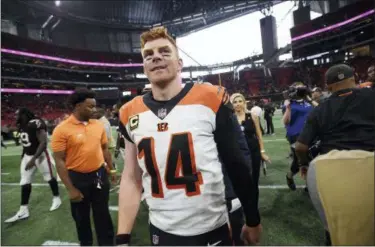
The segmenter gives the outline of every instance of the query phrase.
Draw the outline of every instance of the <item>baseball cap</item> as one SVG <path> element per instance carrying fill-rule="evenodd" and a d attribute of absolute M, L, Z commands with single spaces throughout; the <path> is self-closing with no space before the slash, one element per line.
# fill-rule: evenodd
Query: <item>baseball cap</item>
<path fill-rule="evenodd" d="M 339 64 L 331 67 L 327 70 L 325 74 L 325 78 L 326 84 L 331 84 L 339 82 L 352 77 L 354 76 L 354 72 L 352 68 L 349 66 L 345 64 Z"/>

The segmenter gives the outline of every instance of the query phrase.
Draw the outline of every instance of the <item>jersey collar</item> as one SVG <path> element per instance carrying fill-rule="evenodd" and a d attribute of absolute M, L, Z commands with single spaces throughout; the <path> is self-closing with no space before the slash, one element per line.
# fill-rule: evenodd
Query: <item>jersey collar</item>
<path fill-rule="evenodd" d="M 88 124 L 85 124 L 85 122 L 79 121 L 72 113 L 67 120 L 71 123 L 79 125 L 77 124 L 81 124 L 86 125 L 93 122 L 93 120 L 91 119 L 87 122 L 86 123 Z"/>

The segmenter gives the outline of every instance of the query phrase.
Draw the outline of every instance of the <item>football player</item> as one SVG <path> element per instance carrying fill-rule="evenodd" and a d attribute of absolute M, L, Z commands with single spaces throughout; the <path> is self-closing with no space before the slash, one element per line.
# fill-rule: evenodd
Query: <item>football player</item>
<path fill-rule="evenodd" d="M 142 34 L 141 42 L 144 70 L 152 86 L 151 92 L 135 98 L 120 109 L 120 129 L 125 138 L 125 164 L 120 185 L 118 221 L 118 229 L 116 240 L 117 245 L 129 244 L 133 225 L 139 208 L 142 188 L 149 208 L 150 236 L 153 245 L 193 245 L 197 246 L 220 245 L 232 245 L 228 223 L 228 215 L 225 197 L 225 191 L 221 159 L 224 164 L 233 186 L 234 190 L 240 201 L 244 211 L 246 223 L 242 229 L 242 237 L 246 244 L 259 244 L 261 230 L 260 217 L 256 202 L 256 195 L 249 167 L 238 142 L 240 132 L 235 129 L 240 127 L 229 102 L 229 97 L 224 88 L 209 85 L 188 83 L 183 86 L 181 77 L 182 65 L 175 42 L 163 26 Z"/>
<path fill-rule="evenodd" d="M 34 116 L 36 115 L 26 108 L 22 108 L 17 111 L 17 124 L 19 128 L 20 136 L 20 140 L 23 147 L 22 159 L 20 168 L 21 178 L 20 184 L 21 186 L 21 205 L 19 211 L 12 217 L 4 221 L 7 223 L 15 222 L 15 221 L 28 218 L 29 214 L 28 205 L 32 187 L 32 178 L 37 168 L 42 173 L 44 180 L 48 182 L 52 191 L 53 197 L 52 205 L 49 211 L 53 211 L 59 208 L 61 204 L 61 200 L 59 194 L 58 184 L 52 173 L 52 159 L 50 157 L 47 147 L 47 128 L 43 120 Z"/>

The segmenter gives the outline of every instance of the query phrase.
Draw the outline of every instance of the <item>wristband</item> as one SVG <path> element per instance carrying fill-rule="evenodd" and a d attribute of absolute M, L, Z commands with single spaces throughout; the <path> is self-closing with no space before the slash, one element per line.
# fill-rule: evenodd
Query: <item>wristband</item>
<path fill-rule="evenodd" d="M 265 150 L 261 150 L 261 153 L 265 153 L 266 151 Z"/>
<path fill-rule="evenodd" d="M 110 171 L 111 174 L 114 174 L 118 171 L 115 169 L 111 170 Z"/>
<path fill-rule="evenodd" d="M 128 245 L 130 243 L 131 235 L 129 234 L 118 234 L 120 235 L 116 235 L 116 241 L 115 239 L 116 243 L 114 244 L 119 245 Z"/>

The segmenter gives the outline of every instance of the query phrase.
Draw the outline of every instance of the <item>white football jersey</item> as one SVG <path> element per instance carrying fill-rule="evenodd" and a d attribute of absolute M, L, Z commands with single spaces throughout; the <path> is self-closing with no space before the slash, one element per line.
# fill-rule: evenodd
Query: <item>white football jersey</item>
<path fill-rule="evenodd" d="M 192 236 L 202 234 L 213 230 L 227 223 L 227 210 L 225 200 L 225 192 L 221 162 L 219 160 L 217 147 L 214 138 L 214 133 L 216 126 L 216 114 L 222 102 L 230 100 L 224 88 L 210 85 L 187 84 L 180 93 L 168 102 L 158 102 L 152 99 L 151 93 L 137 97 L 125 105 L 120 110 L 120 118 L 124 136 L 130 141 L 136 144 L 138 152 L 138 163 L 143 172 L 142 182 L 144 189 L 144 196 L 149 207 L 150 222 L 163 231 L 180 236 Z"/>

